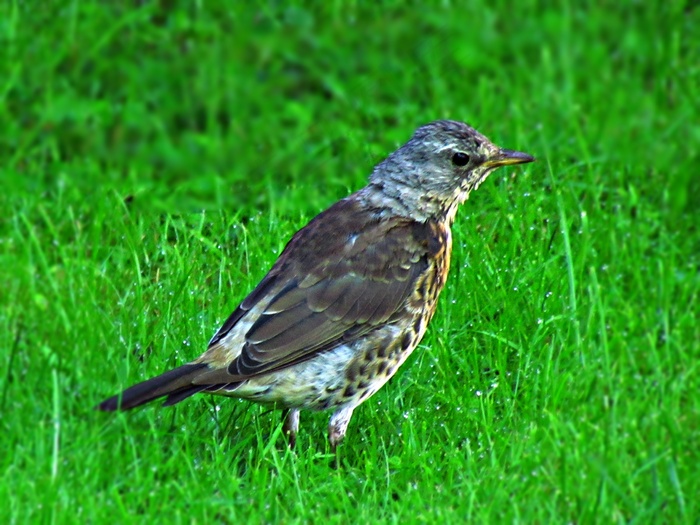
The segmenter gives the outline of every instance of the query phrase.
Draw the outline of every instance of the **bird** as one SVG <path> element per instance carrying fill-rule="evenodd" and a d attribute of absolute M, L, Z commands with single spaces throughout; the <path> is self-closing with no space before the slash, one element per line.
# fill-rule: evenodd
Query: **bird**
<path fill-rule="evenodd" d="M 499 167 L 532 162 L 534 157 L 522 152 L 500 148 L 468 124 L 451 120 L 438 120 L 419 127 L 406 143 L 374 167 L 367 185 L 330 206 L 293 235 L 271 269 L 235 309 L 211 339 L 206 350 L 197 359 L 130 387 L 96 406 L 101 411 L 128 410 L 165 397 L 164 406 L 173 405 L 200 392 L 240 398 L 285 410 L 282 427 L 290 449 L 295 447 L 301 410 L 332 410 L 328 428 L 328 440 L 332 454 L 344 438 L 354 410 L 379 390 L 396 372 L 421 341 L 432 318 L 449 272 L 452 246 L 452 227 L 458 207 Z"/>

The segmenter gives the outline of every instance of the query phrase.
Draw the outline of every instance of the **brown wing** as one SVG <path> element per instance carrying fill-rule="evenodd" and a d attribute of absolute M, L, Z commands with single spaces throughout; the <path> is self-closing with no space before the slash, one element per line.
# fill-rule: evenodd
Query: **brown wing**
<path fill-rule="evenodd" d="M 254 308 L 266 305 L 247 331 L 243 350 L 225 369 L 219 368 L 202 373 L 194 382 L 198 385 L 232 383 L 281 369 L 309 358 L 317 353 L 351 341 L 387 322 L 404 309 L 420 275 L 428 269 L 431 258 L 444 248 L 443 243 L 435 239 L 436 227 L 401 218 L 380 219 L 367 211 L 363 212 L 353 200 L 345 199 L 320 215 L 294 236 L 270 272 L 227 321 L 211 341 L 209 351 L 197 362 L 207 362 L 207 354 L 226 344 L 226 337 Z"/>

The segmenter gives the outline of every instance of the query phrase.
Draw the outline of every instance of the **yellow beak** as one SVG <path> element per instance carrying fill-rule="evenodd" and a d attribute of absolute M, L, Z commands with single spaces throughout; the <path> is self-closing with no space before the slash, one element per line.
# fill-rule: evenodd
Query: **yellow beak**
<path fill-rule="evenodd" d="M 497 167 L 531 162 L 536 161 L 534 157 L 525 153 L 512 150 L 500 149 L 496 154 L 484 162 L 481 166 L 490 167 Z"/>

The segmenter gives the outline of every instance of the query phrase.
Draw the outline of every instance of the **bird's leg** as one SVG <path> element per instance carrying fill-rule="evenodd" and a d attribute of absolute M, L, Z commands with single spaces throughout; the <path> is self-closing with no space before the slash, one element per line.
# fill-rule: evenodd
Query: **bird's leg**
<path fill-rule="evenodd" d="M 346 433 L 348 425 L 353 414 L 354 406 L 347 406 L 340 409 L 334 413 L 331 417 L 329 425 L 329 439 L 331 450 L 335 455 L 337 446 L 343 439 Z"/>
<path fill-rule="evenodd" d="M 283 426 L 283 432 L 287 437 L 290 450 L 294 450 L 296 443 L 296 436 L 298 431 L 300 411 L 299 409 L 289 409 L 285 412 Z"/>

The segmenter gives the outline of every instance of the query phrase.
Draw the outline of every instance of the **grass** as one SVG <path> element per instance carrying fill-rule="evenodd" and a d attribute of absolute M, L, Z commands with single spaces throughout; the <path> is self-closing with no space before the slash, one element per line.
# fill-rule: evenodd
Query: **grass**
<path fill-rule="evenodd" d="M 700 445 L 700 276 L 699 89 L 700 9 L 692 2 L 639 3 L 525 2 L 368 3 L 338 2 L 311 5 L 258 2 L 234 9 L 225 2 L 47 2 L 38 7 L 12 0 L 0 6 L 0 268 L 0 502 L 1 523 L 260 522 L 367 522 L 698 523 Z M 200 396 L 168 410 L 155 407 L 120 415 L 98 414 L 91 407 L 118 389 L 197 356 L 220 323 L 264 274 L 293 232 L 329 204 L 363 185 L 372 166 L 409 137 L 416 126 L 439 117 L 466 120 L 500 144 L 535 154 L 538 163 L 496 173 L 461 209 L 454 230 L 453 268 L 438 311 L 421 346 L 389 384 L 357 411 L 333 470 L 325 437 L 328 414 L 303 413 L 297 453 L 284 449 L 278 412 L 240 401 Z"/>

